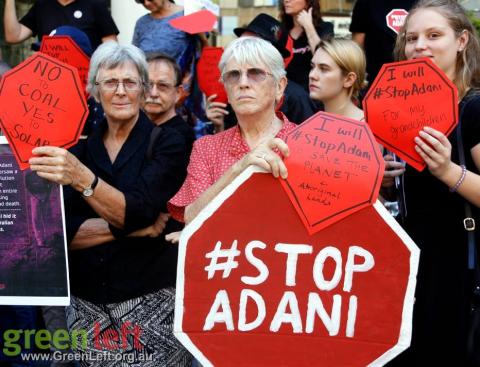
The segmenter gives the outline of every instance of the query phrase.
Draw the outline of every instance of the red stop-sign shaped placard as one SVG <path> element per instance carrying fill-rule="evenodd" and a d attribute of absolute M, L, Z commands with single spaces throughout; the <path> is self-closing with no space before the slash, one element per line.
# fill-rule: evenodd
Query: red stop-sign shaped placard
<path fill-rule="evenodd" d="M 290 149 L 290 156 L 284 160 L 288 170 L 288 178 L 281 182 L 309 232 L 313 233 L 375 202 L 378 195 L 384 171 L 384 162 L 378 144 L 368 126 L 365 122 L 351 119 L 323 112 L 319 112 L 292 131 L 285 140 Z"/>
<path fill-rule="evenodd" d="M 82 84 L 83 92 L 86 93 L 86 89 L 88 74 L 90 59 L 74 41 L 68 36 L 43 36 L 40 51 L 65 63 L 77 68 Z"/>
<path fill-rule="evenodd" d="M 268 174 L 256 173 L 250 167 L 225 190 L 184 230 L 180 242 L 175 321 L 175 334 L 204 366 L 381 366 L 408 347 L 411 333 L 411 317 L 419 250 L 380 204 L 363 209 L 313 235 L 309 235 L 278 181 Z"/>
<path fill-rule="evenodd" d="M 425 126 L 429 126 L 448 135 L 456 126 L 458 119 L 458 100 L 456 87 L 440 69 L 429 59 L 417 59 L 396 63 L 384 64 L 363 102 L 366 119 L 378 141 L 387 148 L 395 153 L 419 171 L 423 170 L 426 164 L 415 150 L 414 139 Z"/>
<path fill-rule="evenodd" d="M 76 68 L 42 53 L 36 53 L 19 65 L 5 74 L 2 79 L 0 85 L 0 125 L 10 144 L 21 169 L 26 169 L 28 165 L 28 160 L 32 155 L 31 150 L 38 146 L 50 145 L 67 148 L 75 144 L 80 135 L 87 116 L 88 110 L 80 79 Z"/>
<path fill-rule="evenodd" d="M 220 81 L 221 74 L 218 65 L 224 50 L 220 47 L 204 47 L 200 58 L 197 65 L 197 74 L 199 86 L 202 92 L 208 97 L 214 94 L 218 95 L 214 101 L 225 103 L 227 103 L 228 100 L 224 86 Z"/>
<path fill-rule="evenodd" d="M 408 12 L 404 9 L 393 9 L 387 14 L 386 18 L 387 26 L 393 31 L 397 34 L 399 33 L 400 29 L 403 25 L 408 14 Z"/>
<path fill-rule="evenodd" d="M 191 14 L 186 15 L 181 17 L 175 18 L 169 21 L 170 25 L 175 28 L 191 34 L 210 32 L 213 28 L 217 19 L 217 18 L 211 11 L 204 9 Z"/>

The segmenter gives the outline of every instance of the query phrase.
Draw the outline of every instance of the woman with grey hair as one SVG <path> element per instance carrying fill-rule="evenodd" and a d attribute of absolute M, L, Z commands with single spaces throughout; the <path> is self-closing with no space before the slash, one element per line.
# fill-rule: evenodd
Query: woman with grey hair
<path fill-rule="evenodd" d="M 162 129 L 153 146 L 149 146 L 153 125 L 140 110 L 147 80 L 147 65 L 143 52 L 134 46 L 123 46 L 113 42 L 102 44 L 92 56 L 87 90 L 101 103 L 106 117 L 87 139 L 81 142 L 70 152 L 61 148 L 49 146 L 35 148 L 33 152 L 36 156 L 30 160 L 31 169 L 41 177 L 65 186 L 65 207 L 69 248 L 70 279 L 72 291 L 71 306 L 67 308 L 67 320 L 70 330 L 85 330 L 89 336 L 95 336 L 79 346 L 80 351 L 94 354 L 110 351 L 132 364 L 146 366 L 189 366 L 192 358 L 175 339 L 172 332 L 177 249 L 158 237 L 166 224 L 166 201 L 178 190 L 185 176 L 187 156 L 184 140 L 180 134 L 168 128 Z M 92 361 L 82 360 L 82 366 L 97 365 Z"/>
<path fill-rule="evenodd" d="M 282 160 L 282 156 L 288 156 L 289 152 L 288 147 L 283 140 L 296 125 L 288 121 L 283 114 L 276 115 L 275 106 L 281 100 L 287 81 L 282 57 L 272 44 L 257 37 L 242 37 L 231 42 L 223 54 L 219 66 L 229 101 L 238 119 L 238 125 L 215 135 L 203 137 L 195 142 L 190 159 L 187 178 L 181 189 L 169 203 L 169 210 L 174 218 L 188 223 L 224 188 L 246 168 L 251 165 L 257 165 L 269 171 L 276 177 L 287 178 L 287 170 Z M 178 241 L 178 233 L 167 236 L 173 242 Z"/>

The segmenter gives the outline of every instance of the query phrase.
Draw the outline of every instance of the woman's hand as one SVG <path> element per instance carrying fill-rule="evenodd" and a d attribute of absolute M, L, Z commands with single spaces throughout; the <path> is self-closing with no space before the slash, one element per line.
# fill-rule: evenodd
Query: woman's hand
<path fill-rule="evenodd" d="M 94 177 L 93 173 L 86 167 L 72 154 L 65 149 L 51 146 L 36 147 L 31 152 L 37 156 L 30 158 L 29 162 L 31 170 L 36 172 L 39 176 L 50 181 L 63 185 L 72 185 L 73 189 L 81 190 L 92 182 Z"/>
<path fill-rule="evenodd" d="M 382 180 L 382 185 L 381 183 L 382 188 L 390 188 L 394 186 L 395 181 L 395 177 L 402 175 L 405 171 L 405 166 L 403 162 L 397 162 L 392 155 L 388 154 L 384 156 L 385 167 L 384 176 Z"/>
<path fill-rule="evenodd" d="M 242 171 L 251 165 L 256 165 L 272 173 L 275 178 L 282 177 L 280 178 L 286 179 L 288 174 L 287 169 L 280 155 L 273 150 L 277 149 L 284 157 L 289 157 L 289 149 L 286 143 L 282 140 L 278 138 L 272 138 L 261 143 L 254 149 L 242 158 L 241 160 L 236 163 L 240 171 Z"/>
<path fill-rule="evenodd" d="M 172 243 L 173 244 L 178 244 L 180 238 L 181 232 L 182 231 L 176 231 L 178 232 L 173 232 L 166 235 L 165 238 L 167 241 Z"/>
<path fill-rule="evenodd" d="M 446 136 L 442 133 L 430 127 L 424 127 L 422 131 L 419 132 L 419 136 L 414 139 L 416 144 L 415 147 L 416 152 L 421 156 L 427 165 L 431 173 L 436 177 L 443 181 L 444 178 L 453 168 L 455 166 L 451 160 L 451 145 Z"/>
<path fill-rule="evenodd" d="M 224 117 L 230 113 L 226 110 L 227 104 L 219 102 L 214 102 L 214 101 L 218 94 L 213 94 L 207 98 L 206 107 L 206 115 L 209 120 L 213 123 L 215 132 L 220 132 L 224 130 Z"/>
<path fill-rule="evenodd" d="M 309 29 L 314 28 L 313 23 L 312 9 L 311 7 L 307 10 L 303 10 L 296 16 L 296 20 L 299 25 L 303 27 L 302 28 L 306 30 Z"/>
<path fill-rule="evenodd" d="M 162 233 L 165 228 L 169 218 L 170 218 L 170 214 L 166 213 L 161 213 L 153 224 L 145 228 L 140 229 L 129 234 L 128 237 L 147 237 L 156 238 Z"/>

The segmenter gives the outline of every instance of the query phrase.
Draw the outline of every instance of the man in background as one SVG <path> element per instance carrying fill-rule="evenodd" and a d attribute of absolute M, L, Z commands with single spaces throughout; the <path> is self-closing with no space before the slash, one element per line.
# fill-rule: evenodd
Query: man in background
<path fill-rule="evenodd" d="M 86 33 L 94 50 L 103 42 L 110 40 L 117 40 L 116 36 L 119 32 L 104 1 L 102 0 L 37 0 L 33 5 L 25 16 L 18 20 L 15 7 L 15 0 L 5 0 L 4 19 L 4 26 L 5 40 L 9 43 L 20 43 L 32 36 L 38 36 L 40 42 L 43 35 L 49 35 L 51 31 L 61 26 L 66 25 L 75 27 Z"/>
<path fill-rule="evenodd" d="M 350 27 L 350 32 L 352 32 L 352 40 L 358 43 L 365 51 L 367 62 L 367 78 L 370 86 L 371 85 L 383 64 L 393 62 L 393 52 L 398 30 L 403 22 L 410 9 L 416 2 L 416 0 L 392 0 L 388 1 L 368 0 L 357 0 L 354 7 Z M 388 16 L 393 11 L 392 15 Z"/>
<path fill-rule="evenodd" d="M 166 128 L 171 128 L 179 132 L 184 138 L 188 153 L 190 154 L 195 136 L 193 130 L 182 117 L 178 115 L 175 108 L 181 93 L 181 81 L 182 76 L 180 67 L 173 58 L 167 55 L 159 53 L 147 55 L 149 78 L 149 86 L 145 101 L 143 108 L 149 118 L 157 127 Z M 158 129 L 154 129 L 152 133 L 152 140 Z"/>

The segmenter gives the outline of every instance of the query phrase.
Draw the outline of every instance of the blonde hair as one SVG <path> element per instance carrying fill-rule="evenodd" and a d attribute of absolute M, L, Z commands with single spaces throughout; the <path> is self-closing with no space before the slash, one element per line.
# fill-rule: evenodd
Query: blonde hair
<path fill-rule="evenodd" d="M 339 67 L 345 76 L 352 72 L 357 76 L 355 81 L 349 90 L 349 96 L 353 98 L 357 98 L 360 90 L 366 86 L 365 76 L 366 78 L 366 60 L 364 52 L 360 46 L 352 40 L 338 39 L 333 39 L 328 41 L 323 41 L 317 46 L 316 50 L 321 49 L 327 53 Z"/>
<path fill-rule="evenodd" d="M 410 11 L 397 37 L 394 53 L 395 59 L 399 61 L 406 60 L 405 50 L 406 42 L 406 31 L 408 23 L 414 13 L 423 9 L 429 8 L 437 12 L 445 18 L 454 32 L 457 39 L 465 31 L 468 35 L 468 41 L 463 50 L 458 52 L 457 56 L 455 78 L 451 81 L 457 86 L 459 98 L 463 98 L 470 87 L 480 87 L 480 46 L 475 29 L 462 6 L 457 1 L 449 0 L 420 0 Z"/>

